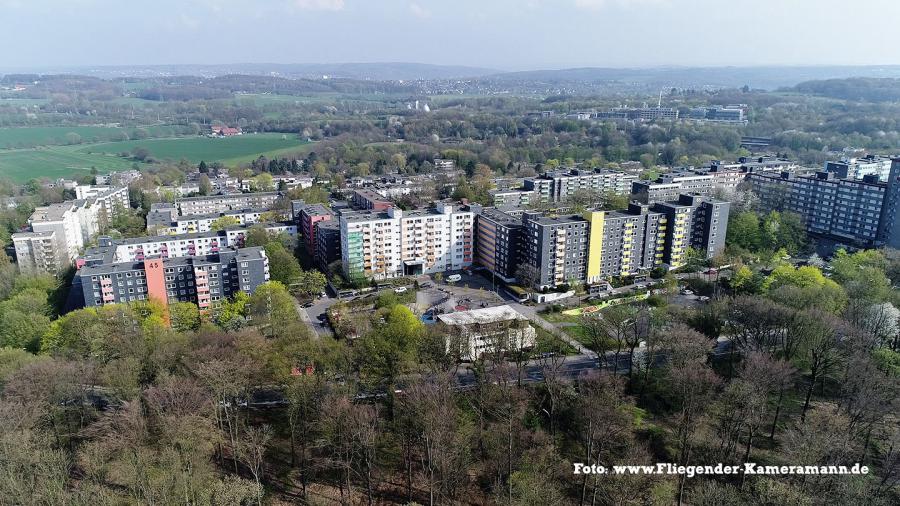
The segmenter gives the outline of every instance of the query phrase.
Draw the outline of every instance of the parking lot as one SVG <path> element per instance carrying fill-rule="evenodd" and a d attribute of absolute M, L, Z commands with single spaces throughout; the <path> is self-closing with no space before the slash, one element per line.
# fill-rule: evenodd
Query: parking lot
<path fill-rule="evenodd" d="M 442 314 L 455 311 L 494 306 L 504 302 L 502 298 L 492 291 L 492 284 L 490 279 L 486 279 L 480 275 L 459 272 L 460 280 L 455 282 L 446 282 L 448 275 L 443 276 L 444 280 L 438 284 L 430 275 L 421 276 L 417 279 L 420 287 L 417 293 L 416 304 L 418 313 Z"/>

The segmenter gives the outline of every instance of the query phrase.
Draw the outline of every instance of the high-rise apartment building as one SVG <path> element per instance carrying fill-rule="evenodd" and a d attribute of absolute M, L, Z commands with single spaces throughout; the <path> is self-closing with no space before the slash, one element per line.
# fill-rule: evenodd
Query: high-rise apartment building
<path fill-rule="evenodd" d="M 834 172 L 821 171 L 811 176 L 798 176 L 788 172 L 778 174 L 764 173 L 752 173 L 747 177 L 751 187 L 760 198 L 760 204 L 764 209 L 793 212 L 800 215 L 804 220 L 808 232 L 826 238 L 860 247 L 877 247 L 891 242 L 893 238 L 888 225 L 894 219 L 889 204 L 891 189 L 897 187 L 895 182 L 882 183 L 878 174 L 865 175 L 861 180 L 839 178 Z"/>
<path fill-rule="evenodd" d="M 334 216 L 333 212 L 321 204 L 308 204 L 301 207 L 297 215 L 298 225 L 306 251 L 310 255 L 314 255 L 317 243 L 316 238 L 317 229 L 316 225 L 321 222 L 331 220 Z"/>
<path fill-rule="evenodd" d="M 117 209 L 125 209 L 128 204 L 128 193 L 126 188 L 111 188 L 97 191 L 88 198 L 69 201 L 36 208 L 29 220 L 31 231 L 13 234 L 12 238 L 20 271 L 28 273 L 44 272 L 51 273 L 58 273 L 70 265 L 84 247 L 106 227 Z"/>
<path fill-rule="evenodd" d="M 540 216 L 535 213 L 522 215 L 525 231 L 522 241 L 524 254 L 520 260 L 536 270 L 536 287 L 543 288 L 575 283 L 593 283 L 616 276 L 630 276 L 659 267 L 676 268 L 683 265 L 688 247 L 705 252 L 709 258 L 723 251 L 730 204 L 707 196 L 682 193 L 676 201 L 655 203 L 650 205 L 633 202 L 623 211 L 589 211 L 583 216 Z M 488 253 L 497 246 L 485 241 Z M 479 242 L 479 258 L 485 255 Z"/>
<path fill-rule="evenodd" d="M 516 275 L 516 270 L 521 263 L 523 255 L 523 241 L 525 225 L 521 217 L 516 217 L 496 209 L 475 209 L 476 232 L 475 236 L 476 248 L 476 262 L 498 277 L 507 282 L 513 281 Z"/>
<path fill-rule="evenodd" d="M 362 276 L 379 279 L 460 269 L 471 265 L 474 257 L 474 217 L 471 211 L 458 209 L 449 203 L 437 202 L 434 209 L 406 211 L 393 207 L 381 212 L 370 211 L 366 212 L 345 213 L 340 216 L 342 261 L 345 274 L 351 278 Z"/>
<path fill-rule="evenodd" d="M 524 249 L 528 264 L 537 270 L 534 285 L 540 288 L 554 287 L 558 285 L 584 282 L 586 278 L 589 222 L 583 217 L 576 215 L 566 216 L 540 216 L 527 218 L 525 224 Z"/>
<path fill-rule="evenodd" d="M 73 281 L 73 291 L 81 294 L 83 306 L 96 306 L 152 299 L 165 304 L 176 302 L 193 302 L 203 311 L 209 310 L 239 292 L 250 294 L 260 285 L 269 280 L 268 260 L 263 249 L 257 247 L 237 250 L 225 250 L 211 255 L 164 259 L 156 258 L 135 261 L 107 263 L 95 258 L 78 270 Z"/>

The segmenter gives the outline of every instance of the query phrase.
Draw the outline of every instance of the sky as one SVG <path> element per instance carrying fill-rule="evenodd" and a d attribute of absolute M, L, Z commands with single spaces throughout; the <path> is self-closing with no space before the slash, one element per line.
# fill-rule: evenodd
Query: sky
<path fill-rule="evenodd" d="M 401 62 L 465 65 L 503 70 L 520 70 L 592 66 L 605 67 L 800 65 L 843 64 L 900 64 L 900 31 L 892 26 L 900 16 L 900 0 L 36 0 L 0 0 L 0 69 L 72 66 L 182 64 Z"/>

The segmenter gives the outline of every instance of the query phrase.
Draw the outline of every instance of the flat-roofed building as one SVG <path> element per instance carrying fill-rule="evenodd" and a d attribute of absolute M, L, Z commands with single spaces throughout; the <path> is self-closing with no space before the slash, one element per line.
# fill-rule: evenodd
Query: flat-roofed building
<path fill-rule="evenodd" d="M 565 169 L 545 173 L 541 176 L 524 180 L 524 190 L 534 192 L 537 200 L 543 202 L 558 202 L 567 200 L 578 192 L 587 192 L 593 194 L 608 192 L 619 194 L 628 194 L 631 189 L 632 183 L 638 179 L 635 175 L 622 172 L 603 169 L 590 170 L 576 169 Z"/>
<path fill-rule="evenodd" d="M 474 361 L 487 354 L 502 354 L 519 352 L 520 350 L 534 348 L 536 341 L 536 332 L 527 318 L 507 305 L 437 315 L 437 319 L 447 330 L 442 334 L 446 336 L 446 350 L 449 355 L 463 361 Z"/>
<path fill-rule="evenodd" d="M 55 231 L 46 231 L 42 232 L 25 232 L 12 235 L 17 264 L 22 273 L 49 273 L 56 272 L 69 263 L 64 246 L 59 243 Z"/>
<path fill-rule="evenodd" d="M 382 212 L 368 211 L 341 214 L 341 250 L 344 272 L 350 278 L 362 276 L 378 279 L 462 269 L 471 266 L 474 256 L 474 217 L 471 211 L 459 209 L 450 203 L 437 202 L 434 208 L 425 210 L 403 211 L 393 206 Z"/>
<path fill-rule="evenodd" d="M 476 232 L 475 236 L 476 250 L 476 263 L 482 266 L 505 282 L 515 281 L 516 271 L 521 262 L 523 254 L 523 239 L 525 228 L 522 218 L 513 216 L 496 209 L 476 209 L 475 214 Z"/>
<path fill-rule="evenodd" d="M 197 304 L 201 311 L 211 310 L 239 292 L 250 294 L 260 285 L 269 280 L 269 265 L 264 249 L 257 247 L 237 250 L 225 250 L 211 255 L 179 258 L 149 258 L 141 261 L 108 263 L 95 259 L 80 268 L 73 279 L 73 287 L 81 296 L 81 305 L 88 307 L 153 299 L 165 305 L 176 302 L 191 302 Z"/>
<path fill-rule="evenodd" d="M 526 255 L 526 263 L 535 269 L 535 286 L 541 289 L 572 283 L 583 283 L 586 278 L 588 235 L 588 220 L 578 215 L 567 215 L 565 216 L 528 216 L 525 221 L 524 250 Z"/>
<path fill-rule="evenodd" d="M 890 184 L 882 182 L 877 174 L 866 175 L 860 180 L 839 178 L 835 172 L 820 171 L 813 175 L 797 175 L 790 172 L 774 173 L 752 173 L 747 177 L 751 187 L 760 199 L 760 204 L 764 209 L 792 212 L 801 215 L 809 233 L 817 235 L 859 247 L 877 247 L 890 243 L 891 239 L 886 226 L 893 216 L 887 204 Z"/>
<path fill-rule="evenodd" d="M 298 225 L 305 248 L 308 254 L 314 255 L 316 248 L 316 225 L 321 222 L 333 219 L 334 215 L 332 211 L 321 204 L 309 204 L 301 207 L 298 214 Z"/>
<path fill-rule="evenodd" d="M 282 196 L 281 192 L 259 192 L 255 193 L 247 193 L 190 197 L 176 199 L 175 203 L 180 215 L 189 215 L 219 213 L 245 209 L 271 209 Z"/>

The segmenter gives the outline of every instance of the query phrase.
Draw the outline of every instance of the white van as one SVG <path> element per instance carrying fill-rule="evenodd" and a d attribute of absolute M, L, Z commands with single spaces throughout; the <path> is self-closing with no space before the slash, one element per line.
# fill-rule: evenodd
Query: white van
<path fill-rule="evenodd" d="M 454 274 L 447 276 L 446 280 L 450 283 L 456 282 L 461 280 L 461 275 L 457 274 Z"/>

